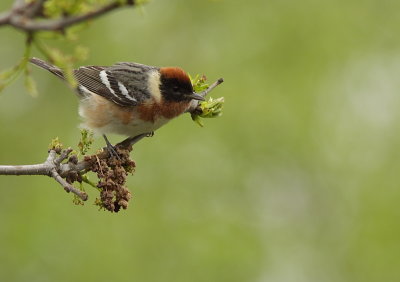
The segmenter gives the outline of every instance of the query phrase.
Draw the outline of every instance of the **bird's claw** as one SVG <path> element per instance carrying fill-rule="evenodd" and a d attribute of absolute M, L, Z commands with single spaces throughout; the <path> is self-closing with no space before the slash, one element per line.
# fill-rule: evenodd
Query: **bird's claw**
<path fill-rule="evenodd" d="M 118 160 L 122 160 L 121 159 L 117 151 L 116 146 L 114 146 L 111 144 L 106 136 L 107 135 L 103 135 L 104 138 L 106 143 L 107 147 L 106 147 L 111 157 L 114 157 L 118 159 Z"/>
<path fill-rule="evenodd" d="M 116 149 L 116 146 L 112 146 L 111 143 L 109 147 L 107 144 L 107 147 L 106 147 L 111 157 L 114 157 L 118 159 L 118 160 L 122 160 L 121 159 Z"/>

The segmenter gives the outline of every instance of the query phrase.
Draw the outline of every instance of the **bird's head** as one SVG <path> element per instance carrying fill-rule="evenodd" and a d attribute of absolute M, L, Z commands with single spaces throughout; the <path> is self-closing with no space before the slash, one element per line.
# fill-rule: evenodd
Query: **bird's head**
<path fill-rule="evenodd" d="M 195 100 L 204 100 L 204 98 L 198 94 L 194 92 L 193 87 L 191 81 L 189 77 L 184 70 L 178 67 L 164 67 L 160 69 L 160 88 L 163 98 L 168 101 L 172 101 L 177 102 Z"/>

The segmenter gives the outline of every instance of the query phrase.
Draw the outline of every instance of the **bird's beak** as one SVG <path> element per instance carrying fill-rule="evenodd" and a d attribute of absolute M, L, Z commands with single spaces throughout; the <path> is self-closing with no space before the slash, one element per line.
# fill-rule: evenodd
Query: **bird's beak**
<path fill-rule="evenodd" d="M 187 96 L 190 98 L 196 100 L 204 101 L 205 99 L 204 97 L 194 92 L 189 95 Z"/>

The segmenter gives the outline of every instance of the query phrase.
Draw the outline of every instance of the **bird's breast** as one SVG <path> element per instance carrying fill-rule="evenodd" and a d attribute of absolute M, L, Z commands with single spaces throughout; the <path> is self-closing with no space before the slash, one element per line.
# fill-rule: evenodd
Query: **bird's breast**
<path fill-rule="evenodd" d="M 189 106 L 191 102 L 178 102 L 156 103 L 146 103 L 132 107 L 122 107 L 111 102 L 100 96 L 94 95 L 81 101 L 80 110 L 80 114 L 84 120 L 83 126 L 92 130 L 98 133 L 115 133 L 129 136 L 133 136 L 144 133 L 154 131 L 165 124 L 170 120 L 185 112 Z"/>
<path fill-rule="evenodd" d="M 169 120 L 178 116 L 186 111 L 190 104 L 190 102 L 166 102 L 162 103 L 157 103 L 145 104 L 138 106 L 138 110 L 139 118 L 144 121 L 154 122 L 160 118 Z"/>

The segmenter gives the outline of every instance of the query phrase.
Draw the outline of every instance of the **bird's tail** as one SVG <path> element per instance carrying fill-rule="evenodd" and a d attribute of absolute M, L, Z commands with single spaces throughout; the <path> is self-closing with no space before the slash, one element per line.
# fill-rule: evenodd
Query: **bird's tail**
<path fill-rule="evenodd" d="M 36 58 L 34 57 L 30 59 L 30 62 L 37 66 L 38 66 L 52 73 L 58 77 L 64 80 L 65 80 L 65 78 L 62 70 L 56 66 L 46 62 L 38 58 Z"/>

